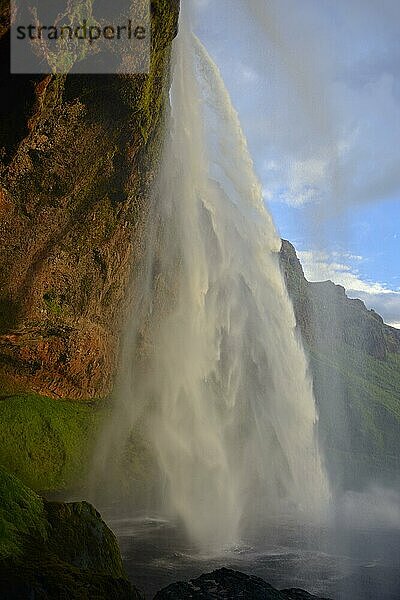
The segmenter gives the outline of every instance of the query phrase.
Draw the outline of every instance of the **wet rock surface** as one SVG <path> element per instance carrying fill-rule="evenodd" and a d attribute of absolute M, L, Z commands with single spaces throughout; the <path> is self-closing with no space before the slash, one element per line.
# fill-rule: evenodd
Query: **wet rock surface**
<path fill-rule="evenodd" d="M 178 1 L 152 0 L 152 43 L 150 71 L 148 75 L 66 75 L 25 76 L 9 74 L 10 35 L 9 30 L 9 2 L 0 0 L 0 84 L 6 92 L 0 100 L 0 380 L 46 396 L 74 399 L 104 398 L 110 393 L 116 371 L 122 322 L 127 310 L 134 272 L 143 250 L 143 230 L 148 210 L 151 186 L 156 174 L 160 153 L 169 77 L 169 64 L 172 41 L 177 31 L 179 5 Z"/>
<path fill-rule="evenodd" d="M 90 600 L 94 599 L 101 600 L 139 600 L 142 596 L 131 584 L 126 577 L 118 544 L 113 532 L 109 529 L 93 506 L 86 502 L 68 503 L 57 503 L 47 502 L 23 484 L 15 477 L 0 469 L 0 600 Z"/>
<path fill-rule="evenodd" d="M 180 582 L 169 586 L 156 594 L 154 600 L 240 600 L 327 600 L 311 595 L 303 590 L 291 589 L 279 591 L 260 578 L 224 568 L 203 575 L 188 582 Z"/>

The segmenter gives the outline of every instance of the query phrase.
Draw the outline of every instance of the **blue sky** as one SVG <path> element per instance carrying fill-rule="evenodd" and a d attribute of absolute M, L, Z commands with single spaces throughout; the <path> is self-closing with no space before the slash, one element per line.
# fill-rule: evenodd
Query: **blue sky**
<path fill-rule="evenodd" d="M 273 215 L 280 234 L 296 245 L 307 276 L 310 280 L 330 279 L 345 286 L 350 296 L 362 298 L 370 308 L 375 308 L 387 321 L 400 327 L 400 49 L 400 2 L 395 0 L 193 0 L 196 6 L 196 32 L 218 64 L 239 114 L 263 189 L 266 203 Z"/>

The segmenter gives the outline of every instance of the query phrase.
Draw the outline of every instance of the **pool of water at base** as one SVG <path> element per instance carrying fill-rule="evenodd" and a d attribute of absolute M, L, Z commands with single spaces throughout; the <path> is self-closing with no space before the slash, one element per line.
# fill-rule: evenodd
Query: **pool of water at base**
<path fill-rule="evenodd" d="M 181 528 L 172 522 L 154 515 L 139 514 L 134 517 L 121 516 L 114 511 L 103 514 L 118 538 L 129 578 L 150 599 L 162 588 L 177 581 L 184 581 L 222 567 L 230 568 L 260 577 L 279 589 L 293 587 L 302 588 L 311 593 L 336 600 L 400 600 L 400 531 L 385 529 L 352 529 L 348 527 L 325 528 L 312 525 L 300 525 L 290 520 L 270 523 L 233 547 L 223 549 L 217 552 L 213 548 L 201 553 L 188 541 Z"/>

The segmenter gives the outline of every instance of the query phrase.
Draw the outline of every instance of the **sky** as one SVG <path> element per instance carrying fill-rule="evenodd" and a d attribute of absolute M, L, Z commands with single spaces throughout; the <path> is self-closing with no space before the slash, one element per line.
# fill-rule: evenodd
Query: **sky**
<path fill-rule="evenodd" d="M 400 7 L 398 0 L 215 0 L 193 0 L 195 7 L 194 29 L 218 65 L 239 115 L 264 192 L 264 199 L 273 216 L 280 234 L 295 245 L 308 279 L 314 281 L 329 279 L 345 287 L 349 296 L 360 298 L 384 317 L 385 321 L 400 328 L 400 39 L 399 31 Z"/>

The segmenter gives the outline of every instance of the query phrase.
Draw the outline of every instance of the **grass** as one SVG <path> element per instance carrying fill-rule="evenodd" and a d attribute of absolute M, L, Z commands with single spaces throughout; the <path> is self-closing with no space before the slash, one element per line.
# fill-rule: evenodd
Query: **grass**
<path fill-rule="evenodd" d="M 361 484 L 373 477 L 386 484 L 390 484 L 394 473 L 399 472 L 400 441 L 399 437 L 400 421 L 400 354 L 389 354 L 386 360 L 378 360 L 364 353 L 358 353 L 344 344 L 337 351 L 328 353 L 311 353 L 311 361 L 315 390 L 320 412 L 320 430 L 324 447 L 328 449 L 328 461 L 337 466 L 342 465 L 344 481 L 358 480 Z"/>
<path fill-rule="evenodd" d="M 84 484 L 91 461 L 91 452 L 96 442 L 98 430 L 103 420 L 109 413 L 108 409 L 84 403 L 64 400 L 56 400 L 33 394 L 21 394 L 0 398 L 0 465 L 17 476 L 32 489 L 43 492 L 54 492 L 79 487 Z"/>
<path fill-rule="evenodd" d="M 313 354 L 314 363 L 319 363 L 320 367 L 324 365 L 329 368 L 333 368 L 335 373 L 339 376 L 340 381 L 344 381 L 353 400 L 364 409 L 383 408 L 391 418 L 400 422 L 400 354 L 389 354 L 386 360 L 378 360 L 366 354 L 358 354 L 343 344 L 339 351 L 334 354 Z"/>

